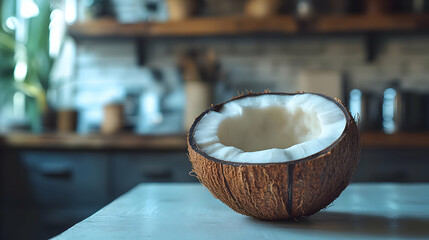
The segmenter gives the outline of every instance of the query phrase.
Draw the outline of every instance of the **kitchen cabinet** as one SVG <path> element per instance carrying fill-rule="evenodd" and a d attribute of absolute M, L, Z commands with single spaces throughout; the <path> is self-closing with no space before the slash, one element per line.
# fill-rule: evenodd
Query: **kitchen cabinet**
<path fill-rule="evenodd" d="M 28 151 L 20 153 L 20 160 L 27 172 L 28 180 L 37 205 L 43 208 L 52 209 L 59 208 L 61 209 L 81 206 L 102 205 L 106 204 L 109 199 L 107 187 L 107 181 L 108 155 L 100 153 L 90 153 L 84 152 L 80 153 L 72 152 L 65 153 L 61 152 L 39 152 Z"/>
<path fill-rule="evenodd" d="M 362 149 L 361 158 L 356 175 L 353 180 L 357 182 L 429 182 L 429 176 L 427 173 L 429 170 L 429 162 L 427 156 L 429 153 L 429 149 L 425 148 L 410 149 L 392 148 L 384 149 L 384 151 L 374 148 Z"/>
<path fill-rule="evenodd" d="M 2 196 L 4 200 L 1 205 L 1 239 L 47 239 L 70 227 L 94 213 L 118 196 L 126 192 L 141 182 L 197 182 L 196 178 L 188 175 L 192 168 L 184 150 L 157 150 L 125 151 L 121 149 L 106 149 L 102 151 L 91 149 L 78 149 L 74 150 L 57 148 L 51 149 L 38 149 L 25 148 L 21 149 L 8 149 L 7 154 L 3 154 L 1 158 L 2 176 Z"/>
<path fill-rule="evenodd" d="M 29 225 L 36 224 L 36 228 L 32 229 L 35 238 L 45 239 L 50 237 L 54 233 L 72 225 L 90 215 L 109 202 L 110 198 L 107 185 L 108 179 L 108 154 L 92 152 L 69 152 L 55 151 L 51 152 L 39 151 L 23 151 L 17 153 L 19 162 L 26 174 L 26 180 L 28 185 L 30 201 L 30 206 L 23 207 L 34 213 L 34 222 Z"/>
<path fill-rule="evenodd" d="M 83 207 L 102 206 L 109 202 L 116 196 L 122 194 L 141 182 L 197 182 L 196 178 L 189 175 L 192 167 L 184 151 L 157 151 L 135 152 L 112 152 L 106 153 L 102 152 L 34 151 L 19 152 L 19 160 L 25 171 L 32 197 L 39 208 L 51 210 L 56 209 L 67 209 Z"/>
<path fill-rule="evenodd" d="M 101 135 L 69 135 L 47 134 L 38 135 L 20 134 L 0 137 L 0 144 L 1 184 L 1 210 L 0 239 L 46 239 L 61 232 L 94 213 L 117 197 L 128 191 L 139 183 L 156 183 L 198 182 L 196 178 L 188 174 L 192 169 L 186 153 L 186 136 L 166 136 L 162 137 L 131 135 L 105 136 Z M 363 149 L 360 164 L 353 182 L 429 182 L 428 140 L 429 133 L 399 133 L 391 135 L 375 132 L 363 132 L 361 136 Z"/>
<path fill-rule="evenodd" d="M 150 152 L 148 153 L 128 153 L 122 154 L 118 153 L 114 155 L 112 164 L 113 170 L 113 181 L 114 195 L 118 196 L 126 192 L 139 183 L 144 182 L 194 182 L 198 181 L 195 177 L 188 175 L 192 168 L 191 164 L 185 152 Z"/>

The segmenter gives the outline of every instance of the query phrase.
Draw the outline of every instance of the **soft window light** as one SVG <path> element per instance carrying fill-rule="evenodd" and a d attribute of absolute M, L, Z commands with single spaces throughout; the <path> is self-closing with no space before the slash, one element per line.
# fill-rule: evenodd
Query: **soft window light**
<path fill-rule="evenodd" d="M 26 18 L 31 18 L 37 16 L 39 13 L 39 9 L 36 3 L 32 0 L 21 0 L 20 9 L 20 13 L 21 17 Z"/>
<path fill-rule="evenodd" d="M 64 23 L 64 16 L 61 10 L 57 9 L 56 9 L 54 10 L 53 10 L 50 16 L 51 21 L 49 26 L 50 30 L 49 37 L 49 53 L 51 57 L 56 57 L 59 55 L 62 41 L 65 30 Z"/>
<path fill-rule="evenodd" d="M 16 118 L 21 119 L 25 117 L 25 97 L 24 93 L 20 92 L 16 92 L 13 97 L 13 109 L 14 115 Z"/>
<path fill-rule="evenodd" d="M 19 23 L 18 24 L 18 19 L 15 17 L 8 17 L 6 20 L 5 24 L 7 28 L 7 29 L 12 31 L 16 29 Z"/>
<path fill-rule="evenodd" d="M 77 1 L 75 0 L 66 0 L 65 3 L 65 9 L 64 13 L 65 15 L 64 17 L 67 24 L 72 24 L 76 21 L 77 17 Z"/>
<path fill-rule="evenodd" d="M 27 63 L 23 60 L 18 60 L 14 70 L 14 77 L 16 81 L 20 82 L 24 81 L 27 74 Z"/>

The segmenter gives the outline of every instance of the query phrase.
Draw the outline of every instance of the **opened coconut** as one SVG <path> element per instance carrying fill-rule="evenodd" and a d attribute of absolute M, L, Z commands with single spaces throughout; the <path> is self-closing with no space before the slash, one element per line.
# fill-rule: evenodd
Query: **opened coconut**
<path fill-rule="evenodd" d="M 194 122 L 189 132 L 188 141 L 189 156 L 198 179 L 217 198 L 234 210 L 242 214 L 268 220 L 299 218 L 312 215 L 336 199 L 349 183 L 355 172 L 359 161 L 360 145 L 357 127 L 350 114 L 340 101 L 321 94 L 307 93 L 268 93 L 245 94 L 244 95 L 212 107 L 201 114 Z"/>

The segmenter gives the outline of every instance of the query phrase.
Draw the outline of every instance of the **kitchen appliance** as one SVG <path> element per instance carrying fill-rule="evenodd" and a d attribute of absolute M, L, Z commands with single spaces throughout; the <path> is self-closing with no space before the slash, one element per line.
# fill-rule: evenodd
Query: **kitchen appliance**
<path fill-rule="evenodd" d="M 387 133 L 393 133 L 399 131 L 420 131 L 424 129 L 426 124 L 425 122 L 427 118 L 427 104 L 425 96 L 427 92 L 424 85 L 420 83 L 402 82 L 402 84 L 395 83 L 390 87 L 385 89 L 383 95 L 383 130 Z"/>
<path fill-rule="evenodd" d="M 399 92 L 397 88 L 388 88 L 384 90 L 383 94 L 382 117 L 383 118 L 382 123 L 383 131 L 388 134 L 392 134 L 397 132 L 401 125 L 401 116 L 402 116 L 400 112 L 401 108 L 401 101 Z"/>
<path fill-rule="evenodd" d="M 382 109 L 382 100 L 380 94 L 374 91 L 357 89 L 352 89 L 349 94 L 349 109 L 352 115 L 355 119 L 360 129 L 363 130 L 377 131 L 381 129 Z"/>
<path fill-rule="evenodd" d="M 424 94 L 419 92 L 415 90 L 404 90 L 400 92 L 402 101 L 401 108 L 401 130 L 408 131 L 417 131 L 422 130 L 425 126 L 425 113 L 426 115 L 425 107 Z"/>

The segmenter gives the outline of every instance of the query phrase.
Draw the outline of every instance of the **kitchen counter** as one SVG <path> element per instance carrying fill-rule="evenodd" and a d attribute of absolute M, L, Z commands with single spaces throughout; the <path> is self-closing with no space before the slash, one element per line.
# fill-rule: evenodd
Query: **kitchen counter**
<path fill-rule="evenodd" d="M 82 135 L 78 134 L 71 134 L 49 133 L 42 134 L 16 133 L 15 134 L 11 134 L 0 136 L 0 144 L 6 145 L 7 147 L 18 148 L 45 149 L 68 149 L 72 150 L 77 149 L 102 150 L 116 149 L 117 150 L 179 150 L 184 151 L 186 148 L 186 138 L 185 134 L 181 135 L 140 135 L 128 133 L 115 134 L 111 135 L 93 134 Z"/>
<path fill-rule="evenodd" d="M 310 217 L 296 221 L 262 221 L 238 214 L 213 197 L 206 188 L 197 183 L 189 184 L 141 184 L 117 199 L 96 213 L 53 239 L 57 240 L 80 239 L 231 239 L 358 239 L 429 239 L 429 184 L 351 184 L 334 203 L 327 208 Z"/>
<path fill-rule="evenodd" d="M 113 149 L 120 150 L 186 150 L 186 134 L 172 135 L 141 135 L 130 133 L 121 133 L 112 135 L 94 134 L 75 134 L 47 133 L 42 134 L 20 133 L 10 133 L 12 134 L 0 135 L 0 145 L 5 145 L 6 147 L 17 148 L 45 149 L 49 150 L 60 149 L 67 149 L 72 150 L 76 149 L 105 150 Z M 381 132 L 363 132 L 359 135 L 361 136 L 362 147 L 367 148 L 429 148 L 429 132 L 403 132 L 392 134 L 385 134 Z"/>

